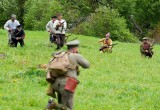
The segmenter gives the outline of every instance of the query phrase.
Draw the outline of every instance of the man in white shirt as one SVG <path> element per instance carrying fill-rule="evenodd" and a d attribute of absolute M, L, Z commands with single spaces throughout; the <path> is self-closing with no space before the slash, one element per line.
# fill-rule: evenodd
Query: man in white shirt
<path fill-rule="evenodd" d="M 11 15 L 11 19 L 6 22 L 4 26 L 4 30 L 5 28 L 8 32 L 8 44 L 11 44 L 12 43 L 11 36 L 11 32 L 15 29 L 16 29 L 17 26 L 21 24 L 16 20 L 16 16 L 17 15 L 13 14 Z"/>
<path fill-rule="evenodd" d="M 62 15 L 61 14 L 57 14 L 57 19 L 54 23 L 53 28 L 55 29 L 55 33 L 57 38 L 57 50 L 63 47 L 63 46 L 65 42 L 65 32 L 67 28 L 67 24 L 65 20 L 63 18 L 62 20 Z"/>
<path fill-rule="evenodd" d="M 53 15 L 52 20 L 49 21 L 46 26 L 46 30 L 50 33 L 50 42 L 52 43 L 56 43 L 55 29 L 53 27 L 54 22 L 57 18 L 58 17 L 54 16 Z"/>

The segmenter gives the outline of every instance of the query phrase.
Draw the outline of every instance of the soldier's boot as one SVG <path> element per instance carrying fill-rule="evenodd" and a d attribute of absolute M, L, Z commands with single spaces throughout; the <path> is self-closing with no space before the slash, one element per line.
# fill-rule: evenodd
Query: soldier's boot
<path fill-rule="evenodd" d="M 54 102 L 52 98 L 50 99 L 49 99 L 48 103 L 45 109 L 43 110 L 48 110 L 57 109 L 64 110 L 68 110 L 67 107 L 64 106 L 64 105 Z"/>
<path fill-rule="evenodd" d="M 51 105 L 53 101 L 53 99 L 51 97 L 48 101 L 47 105 L 44 110 L 51 110 L 49 108 Z"/>

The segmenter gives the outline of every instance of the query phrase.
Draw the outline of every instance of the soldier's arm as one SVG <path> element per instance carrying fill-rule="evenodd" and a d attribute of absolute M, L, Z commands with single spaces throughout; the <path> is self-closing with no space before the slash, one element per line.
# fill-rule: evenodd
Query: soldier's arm
<path fill-rule="evenodd" d="M 49 22 L 48 22 L 46 26 L 46 30 L 49 32 L 50 31 Z"/>
<path fill-rule="evenodd" d="M 22 39 L 26 38 L 25 37 L 25 33 L 24 30 L 22 30 L 23 36 L 22 34 Z"/>
<path fill-rule="evenodd" d="M 16 35 L 15 31 L 12 31 L 11 34 L 11 38 L 16 39 L 15 35 Z"/>
<path fill-rule="evenodd" d="M 58 20 L 56 20 L 53 25 L 53 29 L 56 29 L 58 24 Z"/>
<path fill-rule="evenodd" d="M 67 24 L 65 20 L 63 21 L 65 21 L 63 26 L 65 30 L 66 28 L 67 30 Z"/>
<path fill-rule="evenodd" d="M 9 21 L 7 21 L 4 26 L 4 29 L 8 31 L 9 31 L 9 26 L 8 28 Z"/>
<path fill-rule="evenodd" d="M 149 48 L 152 49 L 153 49 L 152 45 L 149 41 Z"/>
<path fill-rule="evenodd" d="M 109 47 L 112 47 L 112 40 L 110 38 L 109 43 Z"/>
<path fill-rule="evenodd" d="M 78 64 L 83 68 L 85 68 L 85 69 L 90 67 L 90 64 L 89 63 L 82 55 L 78 54 L 76 58 Z"/>
<path fill-rule="evenodd" d="M 16 26 L 20 25 L 19 21 L 17 19 L 16 22 Z"/>
<path fill-rule="evenodd" d="M 142 43 L 140 46 L 140 52 L 144 52 L 143 45 Z"/>
<path fill-rule="evenodd" d="M 100 43 L 104 41 L 104 39 L 100 39 L 99 41 Z"/>

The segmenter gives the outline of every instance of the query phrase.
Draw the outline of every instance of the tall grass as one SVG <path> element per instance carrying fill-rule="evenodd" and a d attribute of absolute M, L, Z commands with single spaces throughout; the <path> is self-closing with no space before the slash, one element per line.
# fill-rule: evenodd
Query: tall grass
<path fill-rule="evenodd" d="M 75 102 L 74 106 L 75 110 L 160 110 L 160 59 L 159 57 L 160 53 L 160 46 L 156 44 L 154 49 L 155 53 L 152 59 L 142 58 L 139 51 L 139 43 L 127 43 L 119 42 L 113 49 L 113 54 L 100 54 L 98 50 L 100 46 L 98 43 L 98 39 L 90 36 L 73 35 L 68 39 L 70 40 L 76 37 L 81 41 L 79 51 L 85 58 L 89 60 L 91 65 L 90 69 L 86 70 L 82 69 L 79 77 L 80 83 L 75 93 Z M 0 30 L 0 53 L 6 54 L 6 57 L 0 59 L 0 110 L 43 110 L 46 104 L 49 97 L 45 93 L 48 85 L 45 79 L 45 71 L 37 68 L 37 65 L 47 63 L 51 57 L 51 53 L 55 51 L 56 46 L 48 47 L 49 42 L 48 33 L 41 31 L 26 31 L 25 45 L 22 49 L 19 45 L 17 48 L 12 48 L 8 47 L 7 42 L 7 32 L 3 30 Z M 65 50 L 66 46 L 62 49 Z"/>

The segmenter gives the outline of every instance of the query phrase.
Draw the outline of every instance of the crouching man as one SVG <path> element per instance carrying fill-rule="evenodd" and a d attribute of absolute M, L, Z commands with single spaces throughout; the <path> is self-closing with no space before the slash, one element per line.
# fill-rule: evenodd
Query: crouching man
<path fill-rule="evenodd" d="M 19 42 L 21 47 L 25 46 L 24 45 L 24 42 L 25 34 L 24 30 L 23 30 L 21 25 L 18 25 L 15 30 L 11 33 L 12 45 L 12 47 L 17 47 L 18 42 Z"/>
<path fill-rule="evenodd" d="M 61 56 L 65 56 L 63 55 L 68 54 L 68 58 L 67 56 L 69 62 L 68 69 L 66 73 L 66 74 L 58 76 L 55 78 L 53 84 L 52 82 L 52 87 L 59 95 L 58 103 L 57 103 L 53 100 L 49 100 L 47 107 L 46 106 L 45 110 L 59 109 L 64 110 L 73 110 L 73 105 L 74 101 L 73 100 L 74 96 L 74 92 L 78 83 L 78 77 L 79 73 L 78 68 L 80 66 L 85 69 L 90 67 L 90 65 L 88 61 L 81 55 L 78 52 L 78 48 L 79 42 L 78 40 L 74 40 L 67 43 L 66 44 L 68 48 L 68 50 L 67 52 L 63 52 L 62 51 Z"/>
<path fill-rule="evenodd" d="M 154 53 L 152 49 L 153 49 L 153 48 L 150 42 L 149 42 L 147 37 L 145 37 L 144 36 L 143 41 L 140 46 L 140 49 L 141 55 L 147 57 L 147 55 L 150 59 L 152 57 Z"/>
<path fill-rule="evenodd" d="M 99 40 L 99 44 L 100 42 L 102 46 L 101 47 L 99 50 L 101 54 L 103 51 L 103 53 L 108 52 L 110 52 L 111 54 L 112 50 L 112 40 L 110 38 L 110 33 L 107 33 L 106 36 L 106 38 L 103 38 Z"/>

